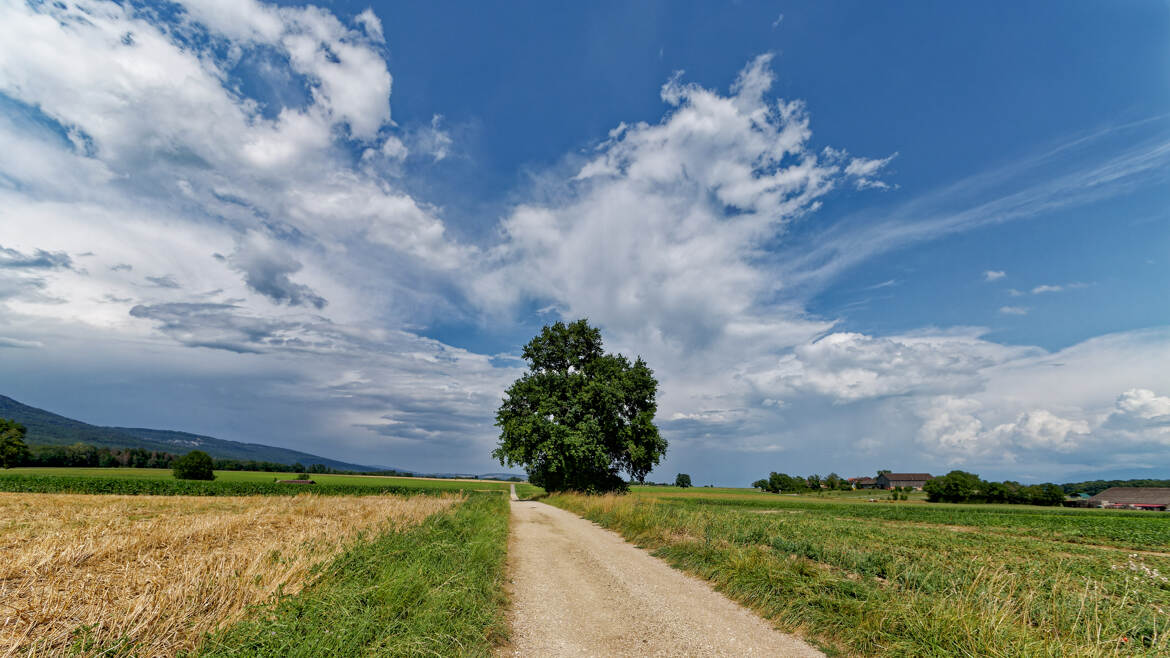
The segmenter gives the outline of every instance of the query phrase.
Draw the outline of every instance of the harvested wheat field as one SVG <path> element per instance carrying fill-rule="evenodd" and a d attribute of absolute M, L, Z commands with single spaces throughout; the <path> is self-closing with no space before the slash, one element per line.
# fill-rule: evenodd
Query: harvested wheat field
<path fill-rule="evenodd" d="M 137 655 L 169 655 L 193 647 L 206 632 L 242 616 L 249 605 L 301 589 L 311 577 L 314 566 L 339 553 L 362 532 L 406 529 L 462 500 L 459 496 L 279 497 L 243 497 L 215 498 L 0 493 L 0 655 L 86 653 L 131 646 Z"/>

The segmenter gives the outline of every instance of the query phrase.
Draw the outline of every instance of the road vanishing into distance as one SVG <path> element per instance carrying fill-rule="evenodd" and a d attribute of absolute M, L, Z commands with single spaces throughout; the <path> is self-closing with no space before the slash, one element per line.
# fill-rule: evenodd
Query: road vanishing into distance
<path fill-rule="evenodd" d="M 539 502 L 518 500 L 512 488 L 509 566 L 512 642 L 499 650 L 502 656 L 824 656 L 821 652 L 797 638 L 773 629 L 766 621 L 713 590 L 707 583 L 678 571 L 615 534 L 569 512 Z"/>

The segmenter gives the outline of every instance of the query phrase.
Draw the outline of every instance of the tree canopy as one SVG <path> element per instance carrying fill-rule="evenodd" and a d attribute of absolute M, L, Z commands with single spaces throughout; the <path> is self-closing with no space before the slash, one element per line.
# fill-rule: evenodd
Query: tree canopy
<path fill-rule="evenodd" d="M 649 366 L 639 357 L 632 364 L 624 355 L 604 353 L 600 331 L 583 319 L 567 324 L 560 322 L 547 326 L 523 348 L 523 356 L 530 369 L 508 388 L 495 420 L 501 431 L 498 447 L 491 454 L 505 466 L 520 465 L 527 469 L 529 481 L 550 491 L 573 490 L 587 492 L 625 490 L 628 484 L 619 474 L 624 471 L 633 480 L 642 481 L 664 455 L 667 445 L 655 425 L 657 382 Z"/>
<path fill-rule="evenodd" d="M 687 488 L 692 486 L 692 481 L 690 475 L 681 473 L 676 476 L 675 486 L 682 488 Z"/>
<path fill-rule="evenodd" d="M 21 465 L 29 456 L 29 448 L 23 441 L 26 431 L 24 426 L 16 421 L 0 418 L 0 468 L 10 468 Z"/>
<path fill-rule="evenodd" d="M 923 487 L 930 502 L 974 502 L 1028 504 L 1052 506 L 1060 505 L 1064 499 L 1064 492 L 1058 485 L 1048 483 L 1037 485 L 1023 485 L 1015 481 L 995 482 L 984 481 L 975 474 L 955 469 L 946 475 L 928 480 Z"/>
<path fill-rule="evenodd" d="M 213 472 L 213 460 L 206 452 L 194 450 L 179 458 L 173 462 L 172 470 L 175 478 L 191 480 L 214 480 L 215 476 Z"/>

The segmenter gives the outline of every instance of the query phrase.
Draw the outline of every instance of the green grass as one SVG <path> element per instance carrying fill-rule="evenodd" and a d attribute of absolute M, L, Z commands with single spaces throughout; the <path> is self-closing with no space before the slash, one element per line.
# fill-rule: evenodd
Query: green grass
<path fill-rule="evenodd" d="M 320 484 L 377 487 L 391 486 L 406 489 L 457 491 L 508 491 L 509 483 L 496 481 L 471 481 L 401 477 L 311 474 L 312 479 Z M 61 477 L 82 477 L 159 480 L 174 480 L 171 469 L 119 468 L 16 468 L 0 471 L 0 478 L 7 474 Z M 292 479 L 297 473 L 256 472 L 250 471 L 215 471 L 216 482 L 270 483 L 277 479 Z M 531 486 L 517 483 L 518 493 L 522 486 Z"/>
<path fill-rule="evenodd" d="M 318 484 L 309 486 L 271 482 L 178 480 L 158 478 L 127 478 L 84 476 L 55 476 L 20 474 L 0 474 L 0 491 L 30 493 L 61 493 L 111 495 L 210 496 L 232 496 L 271 495 L 290 496 L 304 494 L 327 495 L 359 495 L 440 493 L 451 490 L 399 486 L 390 483 L 377 486 L 359 486 L 348 484 Z"/>
<path fill-rule="evenodd" d="M 740 490 L 733 494 L 711 493 L 709 489 L 696 489 L 667 492 L 635 488 L 634 497 L 685 506 L 722 507 L 756 510 L 808 510 L 842 519 L 872 519 L 893 522 L 960 525 L 1013 535 L 1025 533 L 1042 539 L 1170 552 L 1170 515 L 1151 512 L 993 504 L 955 504 L 906 501 L 893 502 L 877 496 L 878 503 L 865 502 L 874 495 L 862 496 L 812 495 L 798 496 L 779 495 Z"/>
<path fill-rule="evenodd" d="M 550 496 L 545 500 L 615 530 L 679 568 L 711 581 L 717 588 L 785 628 L 845 654 L 923 656 L 1044 655 L 1048 656 L 1170 655 L 1170 570 L 1166 532 L 1170 517 L 1154 514 L 985 505 L 977 506 L 845 502 L 770 495 L 711 494 L 709 489 L 693 489 L 684 496 L 655 494 L 640 490 L 625 497 Z M 1124 545 L 1163 554 L 1138 553 L 1096 543 Z"/>
<path fill-rule="evenodd" d="M 296 595 L 256 610 L 250 618 L 209 637 L 201 647 L 201 656 L 488 656 L 507 631 L 503 614 L 503 574 L 509 511 L 505 496 L 474 493 L 452 512 L 436 515 L 417 528 L 399 533 L 388 533 L 357 545 L 326 567 L 313 585 Z"/>

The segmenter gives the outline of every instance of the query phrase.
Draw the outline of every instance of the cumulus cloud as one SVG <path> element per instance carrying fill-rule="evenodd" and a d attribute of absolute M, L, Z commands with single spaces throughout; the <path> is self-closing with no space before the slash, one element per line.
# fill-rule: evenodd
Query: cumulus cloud
<path fill-rule="evenodd" d="M 1059 285 L 1049 285 L 1045 284 L 1043 285 L 1039 285 L 1031 289 L 1032 294 L 1039 294 L 1051 292 L 1059 292 L 1065 289 L 1064 287 Z"/>
<path fill-rule="evenodd" d="M 993 282 L 1006 277 L 1006 273 L 1001 270 L 988 270 L 983 273 L 985 281 L 989 282 Z"/>
<path fill-rule="evenodd" d="M 1030 310 L 1028 307 L 1011 305 L 1007 305 L 1000 307 L 999 312 L 1005 315 L 1011 315 L 1022 316 L 1028 314 Z"/>
<path fill-rule="evenodd" d="M 1152 390 L 1135 388 L 1122 392 L 1117 401 L 1117 408 L 1123 413 L 1145 420 L 1151 420 L 1164 418 L 1170 422 L 1170 397 L 1157 395 Z"/>
<path fill-rule="evenodd" d="M 781 358 L 775 371 L 757 379 L 762 387 L 772 383 L 780 385 L 779 391 L 785 388 L 812 391 L 845 402 L 866 398 L 923 393 L 935 394 L 977 389 L 982 383 L 982 371 L 990 366 L 1023 356 L 1035 350 L 1007 347 L 980 339 L 977 332 L 878 337 L 854 333 L 834 333 L 808 344 L 796 346 L 791 353 Z"/>
<path fill-rule="evenodd" d="M 412 398 L 430 400 L 475 442 L 489 438 L 493 392 L 503 388 L 488 357 L 455 355 L 444 346 L 394 332 L 451 311 L 452 278 L 476 251 L 452 241 L 434 210 L 376 172 L 353 166 L 352 149 L 369 149 L 401 162 L 412 127 L 399 128 L 390 120 L 391 77 L 385 61 L 381 23 L 370 10 L 348 22 L 321 8 L 200 0 L 179 3 L 169 14 L 102 0 L 0 5 L 0 93 L 21 112 L 0 114 L 0 322 L 7 346 L 41 344 L 65 351 L 75 336 L 99 335 L 151 346 L 153 364 L 177 349 L 240 355 L 257 360 L 296 353 L 301 372 L 276 375 L 266 386 L 300 380 L 309 391 L 335 390 L 309 373 L 338 373 L 357 360 L 370 374 L 362 384 L 351 383 L 344 396 L 363 411 L 336 412 L 355 425 L 355 436 L 376 436 L 359 428 Z M 425 127 L 438 149 L 451 147 L 437 121 Z M 241 86 L 240 75 L 268 84 Z M 464 383 L 451 375 L 462 367 L 469 375 Z M 270 390 L 270 400 L 297 392 Z"/>

